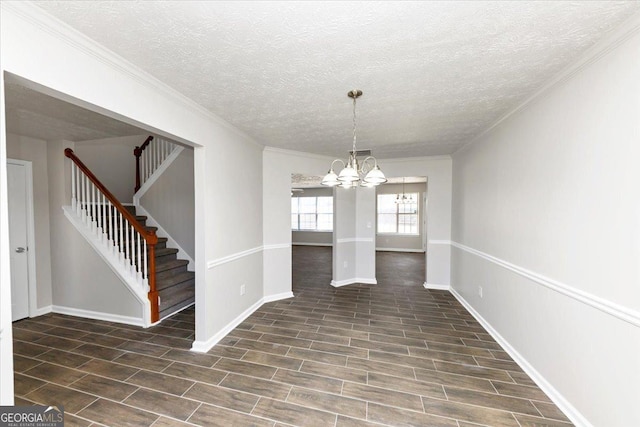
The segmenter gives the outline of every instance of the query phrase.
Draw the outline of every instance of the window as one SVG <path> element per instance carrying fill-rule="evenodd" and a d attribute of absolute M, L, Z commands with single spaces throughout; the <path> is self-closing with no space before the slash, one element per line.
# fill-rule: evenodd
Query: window
<path fill-rule="evenodd" d="M 333 197 L 291 197 L 291 228 L 295 231 L 333 231 Z"/>
<path fill-rule="evenodd" d="M 377 196 L 377 232 L 391 234 L 419 234 L 418 213 L 418 193 L 406 193 L 406 196 L 413 200 L 413 203 L 398 204 L 396 201 L 399 195 L 397 194 L 381 194 Z"/>

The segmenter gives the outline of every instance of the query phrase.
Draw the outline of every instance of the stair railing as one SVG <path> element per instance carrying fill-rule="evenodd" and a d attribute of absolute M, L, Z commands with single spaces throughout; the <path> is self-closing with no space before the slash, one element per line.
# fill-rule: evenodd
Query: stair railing
<path fill-rule="evenodd" d="M 118 258 L 123 268 L 133 276 L 142 288 L 147 292 L 151 307 L 151 322 L 157 322 L 159 318 L 159 298 L 156 286 L 155 245 L 159 242 L 154 230 L 148 230 L 136 220 L 135 216 L 128 211 L 97 178 L 75 154 L 72 149 L 68 148 L 63 152 L 71 161 L 71 208 L 91 230 L 94 235 L 109 247 Z"/>
<path fill-rule="evenodd" d="M 173 151 L 178 146 L 167 140 L 157 137 L 149 136 L 141 146 L 136 146 L 134 150 L 134 155 L 136 158 L 136 182 L 134 192 L 137 192 L 141 187 L 161 165 L 164 161 Z"/>

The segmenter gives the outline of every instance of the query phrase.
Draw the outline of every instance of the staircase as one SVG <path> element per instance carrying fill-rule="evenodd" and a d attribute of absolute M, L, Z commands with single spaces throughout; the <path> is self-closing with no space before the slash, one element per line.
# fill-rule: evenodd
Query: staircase
<path fill-rule="evenodd" d="M 188 254 L 181 249 L 168 247 L 169 242 L 177 243 L 170 235 L 157 236 L 156 232 L 161 226 L 150 217 L 136 214 L 136 206 L 145 211 L 139 203 L 141 195 L 148 190 L 168 166 L 184 149 L 168 141 L 148 137 L 143 146 L 135 148 L 136 164 L 136 192 L 133 205 L 124 206 L 100 181 L 73 152 L 70 148 L 65 149 L 65 156 L 71 160 L 71 204 L 63 207 L 64 214 L 130 290 L 141 305 L 142 311 L 141 324 L 146 327 L 156 324 L 166 317 L 195 303 L 195 273 L 187 270 L 191 260 L 178 259 L 178 253 Z M 147 221 L 159 226 L 148 226 Z M 137 325 L 139 320 L 130 320 Z"/>
<path fill-rule="evenodd" d="M 188 260 L 177 259 L 178 249 L 167 247 L 167 237 L 158 236 L 158 242 L 155 246 L 155 258 L 156 286 L 159 296 L 159 317 L 161 319 L 191 305 L 195 302 L 195 273 L 187 270 Z M 138 222 L 148 230 L 158 231 L 156 227 L 146 226 L 147 216 L 136 215 L 136 210 L 135 206 L 124 206 L 135 217 Z M 139 261 L 137 256 L 134 256 L 134 261 L 137 267 Z"/>

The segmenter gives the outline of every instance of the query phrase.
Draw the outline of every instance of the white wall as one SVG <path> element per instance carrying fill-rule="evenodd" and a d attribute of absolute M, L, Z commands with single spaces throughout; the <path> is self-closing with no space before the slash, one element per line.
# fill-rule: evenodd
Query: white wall
<path fill-rule="evenodd" d="M 162 227 L 193 260 L 195 256 L 195 223 L 194 162 L 193 148 L 185 148 L 178 156 L 158 178 L 140 200 L 141 205 Z"/>
<path fill-rule="evenodd" d="M 76 142 L 74 152 L 77 156 L 94 174 L 121 203 L 132 203 L 135 185 L 135 157 L 133 153 L 134 148 L 143 144 L 148 135 L 134 135 L 134 136 L 111 138 Z"/>
<path fill-rule="evenodd" d="M 418 209 L 418 222 L 419 226 L 417 235 L 397 235 L 377 232 L 376 237 L 376 250 L 392 250 L 424 252 L 424 244 L 423 235 L 425 231 L 424 223 L 425 209 L 423 199 L 427 186 L 425 183 L 404 184 L 404 193 L 417 193 Z M 403 184 L 385 184 L 376 187 L 376 195 L 383 194 L 403 194 Z M 377 209 L 377 198 L 376 200 L 376 211 Z"/>
<path fill-rule="evenodd" d="M 34 224 L 35 234 L 34 239 L 35 243 L 36 277 L 37 309 L 46 309 L 51 306 L 52 300 L 50 242 L 49 203 L 47 153 L 47 141 L 13 134 L 7 134 L 7 157 L 15 159 L 31 161 L 33 174 Z"/>
<path fill-rule="evenodd" d="M 210 342 L 226 325 L 227 319 L 235 319 L 259 300 L 258 295 L 262 293 L 262 257 L 244 256 L 216 267 L 216 262 L 262 245 L 263 236 L 261 147 L 229 124 L 142 71 L 78 33 L 45 14 L 41 9 L 27 3 L 17 2 L 0 2 L 0 73 L 9 73 L 10 78 L 32 88 L 147 130 L 151 133 L 196 147 L 194 152 L 196 301 L 196 341 L 202 344 Z M 247 285 L 247 293 L 242 299 L 237 292 L 237 283 L 224 282 L 225 275 L 240 277 L 248 271 L 257 272 Z M 0 244 L 3 266 L 8 260 L 8 238 L 3 232 Z M 4 296 L 10 283 L 3 269 L 0 286 Z M 6 212 L 6 194 L 4 189 L 0 196 L 2 213 Z M 243 159 L 243 174 L 236 174 L 237 159 Z M 0 165 L 0 182 L 6 181 L 6 168 Z M 5 141 L 2 135 L 0 150 L 3 163 Z M 11 377 L 11 372 L 2 364 L 3 374 Z M 290 174 L 285 186 L 288 199 L 290 184 Z M 3 320 L 7 310 L 3 297 Z M 225 268 L 226 274 L 216 274 L 220 268 Z M 220 297 L 228 290 L 229 299 Z M 291 230 L 287 228 L 288 242 Z"/>
<path fill-rule="evenodd" d="M 333 233 L 324 231 L 292 231 L 292 245 L 307 245 L 330 246 L 332 245 L 332 239 Z M 333 197 L 333 189 L 328 187 L 322 188 L 305 188 L 303 193 L 294 193 L 292 198 L 301 197 Z"/>
<path fill-rule="evenodd" d="M 640 23 L 638 19 L 598 46 L 534 100 L 454 156 L 452 287 L 505 341 L 575 422 L 582 425 L 621 427 L 640 424 L 640 268 L 640 168 L 637 163 L 640 158 Z M 477 287 L 482 285 L 484 298 L 478 296 Z"/>

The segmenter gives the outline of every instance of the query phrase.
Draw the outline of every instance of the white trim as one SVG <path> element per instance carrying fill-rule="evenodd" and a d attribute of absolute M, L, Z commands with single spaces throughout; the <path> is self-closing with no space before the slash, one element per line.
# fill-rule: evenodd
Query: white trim
<path fill-rule="evenodd" d="M 171 153 L 164 159 L 158 168 L 154 170 L 150 177 L 146 180 L 134 195 L 133 198 L 133 205 L 139 208 L 140 204 L 140 200 L 144 195 L 153 185 L 159 178 L 178 157 L 185 147 L 180 146 L 169 141 L 175 146 Z"/>
<path fill-rule="evenodd" d="M 292 156 L 304 157 L 305 158 L 330 161 L 334 158 L 329 156 L 299 151 L 279 148 L 274 147 L 270 146 L 265 146 L 263 150 L 265 152 L 270 152 Z M 314 188 L 328 188 L 323 186 L 322 186 Z"/>
<path fill-rule="evenodd" d="M 455 289 L 451 288 L 450 292 L 488 332 L 495 340 L 529 376 L 550 398 L 567 417 L 577 426 L 592 427 L 592 424 L 557 390 L 503 337 L 492 327 L 490 323 L 483 318 Z"/>
<path fill-rule="evenodd" d="M 452 242 L 449 240 L 428 240 L 427 242 L 428 244 L 437 245 L 450 245 Z"/>
<path fill-rule="evenodd" d="M 52 312 L 62 314 L 93 319 L 114 322 L 143 327 L 147 327 L 141 318 L 120 315 L 100 312 L 69 307 L 53 305 L 52 308 Z"/>
<path fill-rule="evenodd" d="M 337 243 L 350 243 L 354 242 L 358 243 L 365 242 L 365 243 L 374 242 L 374 238 L 359 238 L 356 237 L 352 238 L 347 238 L 337 239 Z"/>
<path fill-rule="evenodd" d="M 294 297 L 294 296 L 293 292 L 286 292 L 282 293 L 265 296 L 263 299 L 263 302 L 266 303 L 277 301 Z"/>
<path fill-rule="evenodd" d="M 286 249 L 291 247 L 291 244 L 287 243 L 282 243 L 284 244 L 278 244 L 264 245 L 262 246 L 263 250 L 283 249 Z"/>
<path fill-rule="evenodd" d="M 403 158 L 391 158 L 387 159 L 381 158 L 377 159 L 386 163 L 394 163 L 417 162 L 425 161 L 440 160 L 451 160 L 453 156 L 449 155 L 435 155 L 433 156 L 407 157 Z"/>
<path fill-rule="evenodd" d="M 26 188 L 27 192 L 26 198 L 27 246 L 28 268 L 27 274 L 28 286 L 28 307 L 29 317 L 34 317 L 38 311 L 37 306 L 37 282 L 36 265 L 37 261 L 36 256 L 35 233 L 34 199 L 33 184 L 33 173 L 32 162 L 29 161 L 7 158 L 7 164 L 12 164 L 25 167 Z M 8 198 L 11 195 L 7 194 Z"/>
<path fill-rule="evenodd" d="M 227 256 L 212 260 L 207 262 L 207 269 L 211 269 L 220 265 L 231 262 L 249 255 L 257 253 L 263 251 L 263 246 L 259 246 L 250 249 L 232 254 Z"/>
<path fill-rule="evenodd" d="M 30 315 L 30 317 L 36 317 L 44 315 L 52 312 L 53 311 L 53 307 L 52 305 L 48 305 L 48 306 L 37 308 L 34 314 Z"/>
<path fill-rule="evenodd" d="M 191 351 L 201 353 L 206 353 L 230 332 L 234 329 L 264 304 L 270 302 L 293 297 L 293 292 L 286 292 L 284 293 L 271 295 L 263 297 L 243 312 L 210 338 L 205 341 L 194 341 L 192 345 Z"/>
<path fill-rule="evenodd" d="M 140 324 L 145 327 L 149 326 L 151 309 L 146 291 L 142 290 L 137 282 L 130 278 L 131 276 L 128 272 L 124 270 L 116 255 L 112 253 L 108 253 L 100 240 L 92 233 L 88 230 L 86 225 L 77 216 L 70 206 L 63 206 L 62 209 L 65 216 L 105 262 L 122 282 L 141 304 L 142 319 Z"/>
<path fill-rule="evenodd" d="M 314 243 L 298 242 L 294 242 L 293 241 L 292 246 L 314 246 L 329 247 L 333 247 L 333 244 L 329 243 Z"/>
<path fill-rule="evenodd" d="M 460 153 L 472 145 L 476 141 L 488 134 L 503 122 L 527 107 L 534 102 L 546 95 L 555 87 L 564 83 L 572 78 L 585 68 L 594 63 L 622 44 L 640 30 L 640 15 L 636 14 L 614 31 L 585 52 L 580 59 L 572 63 L 557 74 L 532 95 L 525 100 L 513 109 L 509 111 L 480 133 L 465 143 L 455 151 L 454 155 Z"/>
<path fill-rule="evenodd" d="M 482 258 L 550 289 L 618 318 L 635 326 L 640 326 L 640 312 L 578 289 L 569 285 L 547 277 L 488 254 L 456 242 L 451 241 L 451 245 L 457 248 Z"/>
<path fill-rule="evenodd" d="M 177 257 L 180 259 L 185 259 L 189 261 L 188 267 L 187 267 L 189 271 L 195 271 L 195 263 L 193 259 L 186 252 L 171 236 L 149 213 L 145 208 L 140 205 L 136 206 L 138 216 L 139 215 L 147 216 L 147 224 L 151 226 L 157 227 L 157 235 L 163 236 L 167 238 L 167 247 L 170 247 L 178 249 Z"/>
<path fill-rule="evenodd" d="M 28 2 L 11 2 L 1 1 L 0 7 L 15 14 L 20 18 L 36 26 L 60 41 L 110 67 L 116 71 L 129 77 L 170 101 L 183 106 L 189 111 L 215 123 L 255 145 L 262 148 L 263 144 L 258 143 L 255 139 L 184 95 L 126 60 L 74 28 L 49 14 L 42 9 Z M 140 123 L 124 117 L 117 118 L 130 124 L 140 127 Z M 97 108 L 92 111 L 104 114 L 106 110 Z M 45 94 L 52 94 L 48 90 Z M 63 100 L 70 100 L 66 96 Z M 116 118 L 108 114 L 109 117 Z M 182 141 L 182 138 L 176 138 Z"/>
<path fill-rule="evenodd" d="M 440 290 L 444 290 L 449 291 L 452 289 L 450 285 L 434 284 L 430 284 L 424 281 L 423 286 L 425 289 Z"/>
<path fill-rule="evenodd" d="M 398 248 L 386 248 L 376 247 L 375 250 L 377 251 L 392 252 L 396 252 L 417 253 L 424 253 L 427 252 L 423 249 L 418 249 Z"/>
<path fill-rule="evenodd" d="M 352 284 L 360 283 L 361 284 L 369 284 L 376 285 L 378 281 L 374 278 L 375 279 L 356 278 L 352 278 L 354 279 L 347 279 L 339 281 L 332 280 L 330 283 L 331 286 L 336 287 L 340 287 Z"/>

